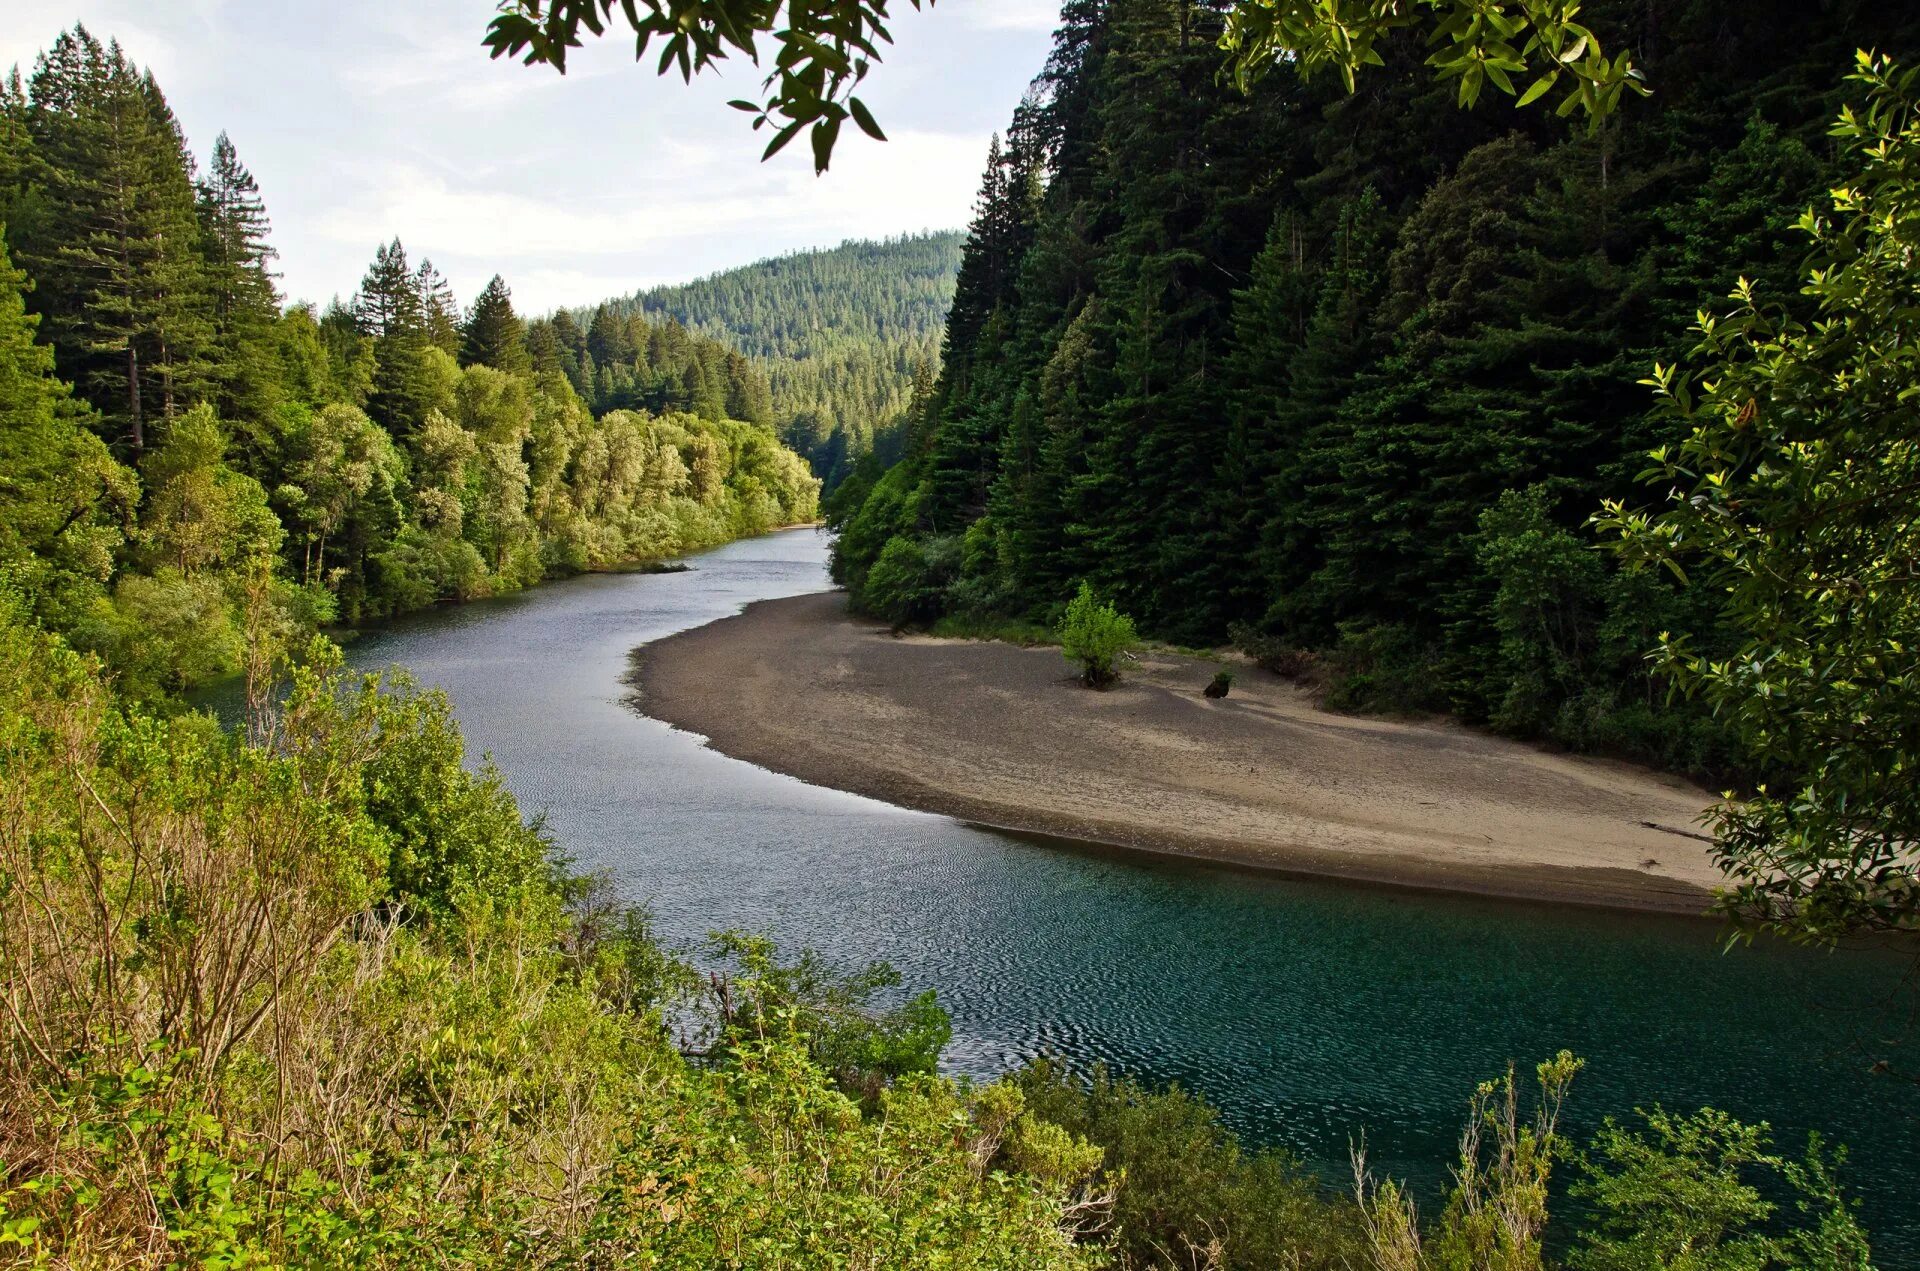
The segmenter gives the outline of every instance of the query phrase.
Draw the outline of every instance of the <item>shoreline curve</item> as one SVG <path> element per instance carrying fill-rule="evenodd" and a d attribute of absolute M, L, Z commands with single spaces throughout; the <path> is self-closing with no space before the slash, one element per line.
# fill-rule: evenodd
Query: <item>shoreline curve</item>
<path fill-rule="evenodd" d="M 1275 874 L 1515 900 L 1692 915 L 1703 914 L 1719 876 L 1692 822 L 1715 798 L 1700 786 L 1629 764 L 1546 752 L 1447 722 L 1384 720 L 1321 711 L 1306 691 L 1249 665 L 1236 665 L 1233 692 L 1218 702 L 1200 696 L 1218 664 L 1159 651 L 1145 654 L 1116 689 L 1096 693 L 1078 687 L 1057 649 L 893 634 L 845 611 L 844 593 L 833 591 L 752 603 L 742 612 L 641 646 L 630 654 L 629 704 L 642 714 L 702 737 L 713 750 L 799 779 L 1006 832 Z"/>

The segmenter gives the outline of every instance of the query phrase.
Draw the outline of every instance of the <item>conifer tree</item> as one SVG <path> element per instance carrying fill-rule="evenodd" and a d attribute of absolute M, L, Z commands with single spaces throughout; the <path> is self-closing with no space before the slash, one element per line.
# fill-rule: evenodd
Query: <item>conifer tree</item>
<path fill-rule="evenodd" d="M 1382 307 L 1390 234 L 1379 198 L 1370 187 L 1343 209 L 1318 282 L 1318 295 L 1303 337 L 1297 343 L 1281 329 L 1263 347 L 1255 331 L 1245 331 L 1240 364 L 1248 375 L 1239 407 L 1247 414 L 1250 434 L 1262 437 L 1258 474 L 1265 516 L 1261 534 L 1261 570 L 1268 604 L 1252 610 L 1265 625 L 1302 644 L 1330 641 L 1340 613 L 1337 600 L 1312 585 L 1324 560 L 1324 543 L 1338 525 L 1345 498 L 1341 469 L 1351 417 L 1344 412 L 1361 376 L 1384 351 Z M 1271 278 L 1264 296 L 1259 285 L 1246 299 L 1253 307 L 1247 316 L 1258 323 L 1266 304 L 1291 305 L 1292 279 Z M 1261 361 L 1278 355 L 1284 362 Z"/>
<path fill-rule="evenodd" d="M 610 305 L 602 304 L 593 313 L 584 342 L 584 348 L 596 367 L 633 362 L 636 357 L 636 348 L 630 325 Z"/>
<path fill-rule="evenodd" d="M 69 629 L 85 615 L 111 573 L 139 492 L 133 474 L 114 461 L 101 441 L 84 427 L 84 411 L 55 374 L 53 349 L 34 341 L 38 319 L 26 311 L 22 294 L 26 276 L 12 266 L 0 232 L 0 569 L 42 620 L 57 629 Z"/>
<path fill-rule="evenodd" d="M 6 226 L 16 239 L 31 235 L 31 227 L 38 212 L 39 192 L 35 170 L 35 156 L 30 126 L 31 107 L 19 68 L 15 65 L 0 84 L 0 226 Z"/>
<path fill-rule="evenodd" d="M 265 471 L 266 428 L 281 397 L 280 370 L 273 344 L 280 302 L 269 266 L 276 254 L 269 243 L 270 226 L 255 178 L 241 162 L 226 132 L 217 137 L 206 177 L 198 185 L 203 260 L 211 307 L 214 402 L 218 415 L 238 426 L 241 467 L 257 476 Z"/>
<path fill-rule="evenodd" d="M 43 212 L 31 222 L 20 254 L 38 283 L 33 302 L 44 316 L 61 363 L 137 452 L 146 444 L 149 419 L 180 411 L 204 381 L 209 328 L 191 169 L 178 126 L 153 80 L 131 64 L 116 44 L 104 48 L 82 27 L 75 27 L 38 60 L 31 84 L 29 126 L 42 180 Z"/>
<path fill-rule="evenodd" d="M 427 342 L 451 356 L 457 356 L 462 348 L 462 326 L 460 312 L 449 283 L 430 260 L 423 259 L 414 280 Z"/>
<path fill-rule="evenodd" d="M 397 239 L 379 248 L 354 300 L 353 313 L 358 332 L 371 341 L 371 369 L 367 408 L 374 418 L 399 436 L 408 437 L 419 427 L 432 405 L 426 380 L 426 357 L 433 345 L 428 332 L 425 308 L 418 286 L 420 277 L 411 269 L 403 246 Z"/>
<path fill-rule="evenodd" d="M 526 324 L 526 336 L 525 345 L 531 370 L 541 374 L 566 374 L 567 363 L 552 319 L 540 318 Z"/>
<path fill-rule="evenodd" d="M 514 373 L 527 373 L 533 366 L 528 350 L 526 328 L 513 309 L 510 290 L 499 275 L 495 275 L 477 297 L 467 317 L 462 334 L 461 361 L 467 365 L 479 364 Z"/>

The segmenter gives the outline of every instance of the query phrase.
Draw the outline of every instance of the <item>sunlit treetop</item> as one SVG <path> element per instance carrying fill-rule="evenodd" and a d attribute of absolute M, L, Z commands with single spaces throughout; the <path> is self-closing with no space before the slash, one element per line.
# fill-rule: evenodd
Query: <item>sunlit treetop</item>
<path fill-rule="evenodd" d="M 1369 0 L 1338 5 L 1327 0 L 1234 0 L 1220 44 L 1230 55 L 1228 74 L 1244 91 L 1275 65 L 1293 64 L 1303 76 L 1332 67 L 1350 93 L 1362 68 L 1383 63 L 1375 45 L 1390 32 L 1408 27 L 1424 30 L 1434 51 L 1427 60 L 1442 80 L 1456 81 L 1459 105 L 1473 107 L 1488 84 L 1526 106 L 1558 91 L 1560 116 L 1582 114 L 1595 126 L 1616 108 L 1626 90 L 1643 96 L 1651 92 L 1625 49 L 1609 59 L 1595 33 L 1576 21 L 1582 5 L 1575 0 Z"/>
<path fill-rule="evenodd" d="M 808 128 L 816 171 L 825 171 L 846 120 L 879 141 L 885 134 L 855 92 L 891 43 L 886 0 L 502 0 L 483 40 L 495 58 L 510 56 L 565 72 L 568 54 L 586 38 L 631 32 L 639 62 L 658 44 L 657 74 L 677 70 L 684 80 L 735 54 L 761 66 L 763 48 L 772 58 L 760 101 L 736 100 L 730 104 L 752 116 L 754 130 L 773 129 L 762 158 L 770 158 Z M 1220 44 L 1229 57 L 1222 72 L 1244 91 L 1277 65 L 1293 65 L 1303 77 L 1331 67 L 1351 92 L 1358 72 L 1383 62 L 1376 46 L 1388 33 L 1401 28 L 1423 29 L 1435 51 L 1428 60 L 1440 78 L 1457 82 L 1459 104 L 1472 107 L 1489 84 L 1526 106 L 1557 92 L 1560 115 L 1582 114 L 1596 127 L 1629 90 L 1643 95 L 1650 91 L 1625 50 L 1609 58 L 1594 33 L 1576 21 L 1581 6 L 1573 0 L 1369 0 L 1337 5 L 1326 0 L 1235 0 Z M 918 11 L 924 0 L 905 0 Z"/>

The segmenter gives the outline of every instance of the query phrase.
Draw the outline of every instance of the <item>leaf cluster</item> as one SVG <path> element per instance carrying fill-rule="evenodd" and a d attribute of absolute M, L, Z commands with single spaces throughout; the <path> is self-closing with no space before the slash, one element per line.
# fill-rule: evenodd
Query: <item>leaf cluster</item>
<path fill-rule="evenodd" d="M 830 0 L 791 4 L 780 0 L 506 0 L 488 26 L 485 41 L 493 57 L 518 56 L 528 65 L 545 63 L 564 74 L 568 51 L 581 45 L 581 32 L 602 37 L 618 17 L 633 34 L 638 62 L 657 38 L 662 43 L 656 73 L 677 69 L 684 81 L 736 53 L 760 65 L 759 37 L 772 36 L 773 64 L 762 85 L 767 94 L 763 101 L 737 100 L 729 103 L 752 116 L 754 129 L 773 128 L 762 159 L 778 153 L 804 129 L 808 129 L 816 173 L 826 171 L 843 122 L 849 120 L 875 140 L 886 140 L 870 109 L 853 93 L 880 59 L 879 46 L 892 43 L 888 25 L 888 0 Z M 917 11 L 922 0 L 907 0 Z"/>
<path fill-rule="evenodd" d="M 1912 777 L 1920 758 L 1920 575 L 1920 532 L 1910 510 L 1920 486 L 1920 295 L 1912 263 L 1920 231 L 1920 72 L 1863 51 L 1852 80 L 1866 93 L 1865 108 L 1844 110 L 1833 130 L 1859 163 L 1859 174 L 1800 220 L 1816 251 L 1804 291 L 1818 309 L 1805 321 L 1741 280 L 1728 314 L 1699 313 L 1692 369 L 1658 364 L 1647 382 L 1683 439 L 1653 451 L 1645 478 L 1672 491 L 1664 509 L 1643 512 L 1612 501 L 1597 521 L 1627 560 L 1697 577 L 1724 596 L 1723 613 L 1739 644 L 1724 656 L 1698 648 L 1685 630 L 1662 635 L 1658 665 L 1677 688 L 1707 700 L 1779 779 L 1713 810 L 1717 858 L 1729 877 L 1721 906 L 1743 923 L 1823 942 L 1861 931 L 1909 930 L 1920 924 L 1920 797 Z"/>

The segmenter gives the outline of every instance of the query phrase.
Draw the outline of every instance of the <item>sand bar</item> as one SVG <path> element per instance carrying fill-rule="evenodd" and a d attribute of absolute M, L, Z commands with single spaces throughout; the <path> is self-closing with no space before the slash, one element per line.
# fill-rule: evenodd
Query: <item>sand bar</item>
<path fill-rule="evenodd" d="M 1320 710 L 1306 690 L 1242 664 L 1229 698 L 1211 702 L 1200 694 L 1218 665 L 1172 654 L 1149 654 L 1111 691 L 1083 690 L 1057 650 L 905 636 L 846 614 L 841 593 L 758 602 L 742 614 L 636 649 L 631 680 L 637 710 L 705 737 L 720 752 L 818 784 L 988 825 L 1291 873 L 1536 900 L 1699 913 L 1718 877 L 1695 819 L 1714 797 L 1701 787 L 1630 765 L 1551 753 L 1448 723 L 1356 718 Z"/>

